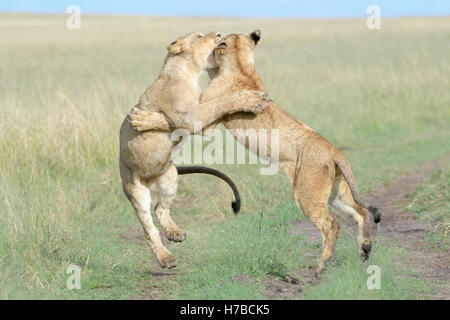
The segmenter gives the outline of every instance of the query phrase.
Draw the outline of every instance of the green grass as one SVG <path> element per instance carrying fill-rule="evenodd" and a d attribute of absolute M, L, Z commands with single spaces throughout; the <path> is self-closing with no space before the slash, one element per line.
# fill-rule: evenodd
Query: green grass
<path fill-rule="evenodd" d="M 400 262 L 404 261 L 408 258 L 401 249 L 394 249 L 379 241 L 375 241 L 370 258 L 367 262 L 362 263 L 355 253 L 355 237 L 346 235 L 338 241 L 336 256 L 334 260 L 328 268 L 323 280 L 317 285 L 305 291 L 305 294 L 300 298 L 307 299 L 353 299 L 351 300 L 384 299 L 394 300 L 401 299 L 423 299 L 424 295 L 431 292 L 432 283 L 421 279 L 413 279 L 407 276 L 408 272 L 407 266 Z M 368 267 L 373 265 L 379 267 L 380 273 L 380 289 L 368 289 L 367 282 L 372 273 L 369 273 Z"/>
<path fill-rule="evenodd" d="M 229 165 L 215 166 L 231 176 L 240 189 L 243 200 L 242 216 L 233 217 L 229 206 L 231 197 L 228 187 L 214 178 L 202 176 L 181 177 L 178 199 L 192 195 L 194 202 L 173 210 L 173 218 L 188 234 L 188 240 L 170 247 L 179 260 L 176 276 L 161 279 L 154 274 L 160 271 L 148 247 L 124 239 L 120 236 L 140 226 L 121 189 L 118 167 L 118 132 L 121 121 L 146 87 L 156 78 L 164 58 L 166 45 L 187 31 L 216 30 L 224 33 L 262 30 L 262 41 L 255 53 L 256 67 L 273 99 L 282 107 L 317 130 L 339 147 L 345 146 L 360 189 L 365 193 L 423 162 L 448 154 L 450 108 L 450 66 L 448 62 L 450 18 L 383 19 L 382 31 L 367 31 L 364 20 L 276 20 L 82 16 L 82 30 L 69 31 L 65 27 L 66 16 L 1 14 L 0 45 L 0 266 L 0 298 L 101 299 L 137 298 L 144 292 L 152 291 L 162 297 L 252 299 L 265 298 L 261 284 L 246 284 L 233 280 L 236 275 L 249 274 L 257 280 L 271 275 L 281 277 L 297 268 L 306 268 L 318 261 L 303 254 L 314 246 L 303 237 L 285 232 L 293 218 L 304 218 L 293 202 L 289 183 L 281 172 L 274 176 L 260 176 L 257 166 Z M 377 242 L 370 264 L 380 265 L 384 273 L 381 290 L 369 291 L 365 288 L 367 263 L 357 261 L 354 234 L 339 239 L 336 260 L 328 269 L 321 283 L 297 298 L 418 298 L 431 285 L 420 280 L 402 278 L 392 258 L 403 255 Z M 66 266 L 76 264 L 82 268 L 82 290 L 66 290 Z M 424 200 L 420 215 L 434 215 L 435 207 L 428 208 L 430 196 L 425 191 L 416 197 Z M 444 194 L 439 208 L 449 208 Z"/>
<path fill-rule="evenodd" d="M 249 275 L 260 278 L 270 274 L 284 279 L 290 270 L 301 262 L 302 247 L 307 245 L 298 237 L 290 236 L 287 232 L 288 223 L 296 213 L 294 209 L 276 207 L 264 212 L 259 210 L 250 215 L 243 215 L 239 217 L 233 218 L 226 222 L 208 229 L 199 237 L 195 237 L 192 242 L 186 244 L 182 250 L 193 253 L 180 268 L 178 290 L 171 294 L 177 297 L 192 299 L 224 299 L 232 297 L 237 297 L 241 299 L 256 299 L 261 298 L 261 292 L 233 278 L 238 275 Z"/>

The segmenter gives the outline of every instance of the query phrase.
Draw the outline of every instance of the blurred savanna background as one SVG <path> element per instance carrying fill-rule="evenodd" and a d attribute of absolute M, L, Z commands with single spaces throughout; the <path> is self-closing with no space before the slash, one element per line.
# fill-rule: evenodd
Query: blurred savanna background
<path fill-rule="evenodd" d="M 273 100 L 283 108 L 322 134 L 343 151 L 350 161 L 361 193 L 368 194 L 427 163 L 436 163 L 431 176 L 410 195 L 409 210 L 418 220 L 431 223 L 434 229 L 426 234 L 429 249 L 448 257 L 448 229 L 450 225 L 449 165 L 450 115 L 450 16 L 414 13 L 409 17 L 383 17 L 383 1 L 379 1 L 381 9 L 381 30 L 368 30 L 366 6 L 359 6 L 359 17 L 307 16 L 254 18 L 265 14 L 246 15 L 220 14 L 220 7 L 215 14 L 189 17 L 176 11 L 173 16 L 136 14 L 128 15 L 85 12 L 81 3 L 81 29 L 67 29 L 66 5 L 60 12 L 20 13 L 6 8 L 0 19 L 0 299 L 174 299 L 262 299 L 269 298 L 312 299 L 427 299 L 449 282 L 448 268 L 443 282 L 412 275 L 408 266 L 411 253 L 395 243 L 375 236 L 373 253 L 369 262 L 361 263 L 356 254 L 356 227 L 341 233 L 333 261 L 318 283 L 303 281 L 304 286 L 288 295 L 269 289 L 271 285 L 294 274 L 301 279 L 317 263 L 321 242 L 292 231 L 292 225 L 306 219 L 294 204 L 289 183 L 281 171 L 274 176 L 261 176 L 258 165 L 213 165 L 233 179 L 240 190 L 243 203 L 241 214 L 234 217 L 230 208 L 231 194 L 226 184 L 216 178 L 200 175 L 182 176 L 172 217 L 188 236 L 185 242 L 168 245 L 179 261 L 178 268 L 169 271 L 160 269 L 144 240 L 140 225 L 122 190 L 118 167 L 118 135 L 121 122 L 142 93 L 158 76 L 170 42 L 189 31 L 217 31 L 223 33 L 248 33 L 258 28 L 262 33 L 261 43 L 255 50 L 256 68 Z M 81 267 L 81 290 L 67 290 L 67 267 L 73 264 Z M 366 283 L 368 265 L 378 265 L 382 272 L 381 289 L 369 290 Z"/>

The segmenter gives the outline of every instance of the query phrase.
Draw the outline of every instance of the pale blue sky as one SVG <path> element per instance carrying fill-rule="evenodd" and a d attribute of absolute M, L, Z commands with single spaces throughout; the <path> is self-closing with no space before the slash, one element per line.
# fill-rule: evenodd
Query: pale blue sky
<path fill-rule="evenodd" d="M 305 17 L 309 18 L 320 17 L 357 17 L 366 16 L 366 8 L 372 4 L 380 6 L 382 16 L 450 16 L 450 0 L 296 0 L 258 0 L 254 1 L 234 0 L 201 0 L 193 1 L 159 0 L 152 1 L 132 0 L 121 1 L 117 0 L 104 1 L 96 0 L 73 0 L 69 1 L 59 0 L 37 0 L 33 1 L 13 0 L 2 0 L 0 4 L 0 11 L 31 12 L 64 13 L 69 5 L 78 5 L 82 12 L 91 13 L 156 15 L 169 16 L 225 16 L 248 17 Z"/>

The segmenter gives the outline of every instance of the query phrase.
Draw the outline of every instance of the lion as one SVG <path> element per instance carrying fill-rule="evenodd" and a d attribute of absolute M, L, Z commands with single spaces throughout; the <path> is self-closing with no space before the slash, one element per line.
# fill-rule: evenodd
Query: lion
<path fill-rule="evenodd" d="M 201 73 L 209 68 L 216 67 L 213 51 L 221 39 L 221 35 L 215 32 L 205 33 L 196 32 L 179 38 L 168 46 L 168 53 L 158 78 L 141 96 L 139 102 L 134 108 L 136 112 L 144 110 L 155 111 L 165 115 L 173 128 L 184 128 L 193 133 L 195 120 L 207 125 L 227 114 L 239 111 L 259 113 L 268 105 L 268 95 L 262 90 L 237 90 L 228 96 L 220 96 L 221 92 L 207 103 L 198 104 L 200 95 L 199 78 Z M 158 193 L 158 201 L 155 211 L 160 224 L 169 240 L 184 241 L 187 235 L 174 223 L 169 214 L 169 208 L 176 194 L 178 170 L 171 161 L 172 150 L 178 141 L 172 142 L 170 132 L 140 132 L 133 129 L 128 117 L 123 121 L 120 131 L 120 172 L 124 192 L 131 203 L 144 229 L 145 236 L 161 267 L 173 268 L 177 265 L 176 259 L 168 249 L 162 244 L 159 232 L 152 220 L 150 209 L 151 200 L 150 191 Z M 218 175 L 217 171 L 209 170 L 195 171 Z M 192 173 L 192 167 L 186 167 L 183 173 Z"/>
<path fill-rule="evenodd" d="M 343 214 L 350 214 L 358 224 L 357 251 L 363 261 L 368 260 L 372 246 L 370 236 L 371 225 L 368 215 L 368 210 L 373 214 L 375 223 L 379 222 L 381 218 L 381 211 L 377 208 L 366 203 L 361 200 L 349 162 L 346 158 L 335 146 L 314 130 L 279 107 L 275 102 L 271 101 L 266 109 L 261 113 L 256 115 L 246 112 L 240 112 L 224 116 L 206 129 L 210 129 L 220 122 L 236 136 L 236 129 L 269 130 L 279 130 L 279 156 L 277 161 L 270 158 L 271 142 L 267 141 L 267 155 L 260 154 L 259 143 L 249 147 L 249 138 L 242 143 L 252 152 L 273 161 L 286 173 L 292 187 L 294 199 L 296 204 L 321 232 L 323 236 L 323 245 L 322 254 L 316 270 L 317 277 L 333 254 L 339 231 L 339 223 L 330 215 L 327 204 L 329 204 Z M 214 97 L 213 84 L 221 85 L 223 94 L 232 92 L 235 88 L 265 91 L 261 78 L 255 71 L 253 55 L 253 49 L 259 42 L 261 38 L 261 31 L 255 31 L 249 35 L 239 34 L 231 34 L 225 37 L 214 51 L 216 61 L 219 66 L 219 70 L 209 88 L 203 93 L 201 102 L 208 101 Z M 146 120 L 142 119 L 142 129 L 150 129 L 154 125 L 162 129 L 160 115 L 155 113 L 148 113 Z"/>

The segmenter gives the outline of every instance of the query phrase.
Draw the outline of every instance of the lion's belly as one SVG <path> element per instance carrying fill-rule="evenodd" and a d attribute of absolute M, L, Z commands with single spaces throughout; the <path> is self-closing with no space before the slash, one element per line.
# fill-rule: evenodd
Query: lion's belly
<path fill-rule="evenodd" d="M 170 133 L 151 131 L 138 133 L 134 131 L 126 119 L 122 125 L 120 139 L 120 159 L 126 166 L 144 178 L 150 178 L 162 174 L 171 163 L 171 155 L 173 147 L 173 144 L 170 138 Z"/>

